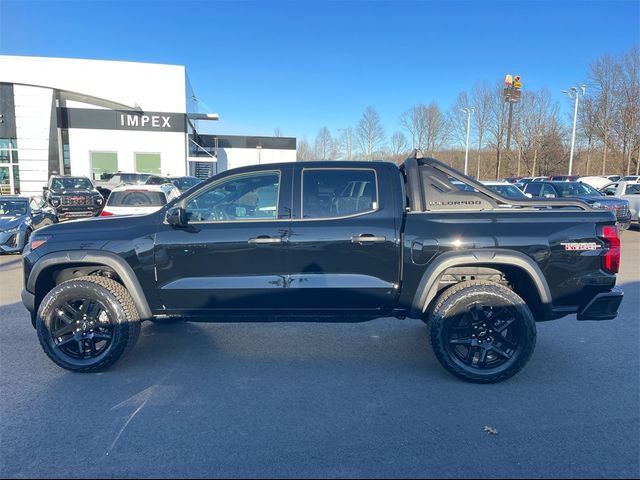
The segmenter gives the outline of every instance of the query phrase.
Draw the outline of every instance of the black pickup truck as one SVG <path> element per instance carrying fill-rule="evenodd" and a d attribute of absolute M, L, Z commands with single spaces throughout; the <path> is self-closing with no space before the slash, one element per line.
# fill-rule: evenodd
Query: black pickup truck
<path fill-rule="evenodd" d="M 30 310 L 43 350 L 58 366 L 75 371 L 94 371 L 111 366 L 137 341 L 141 321 L 294 321 L 359 322 L 385 316 L 422 319 L 429 325 L 434 353 L 445 369 L 464 380 L 485 383 L 501 381 L 517 373 L 532 356 L 536 340 L 536 323 L 577 313 L 577 320 L 615 319 L 623 294 L 615 285 L 620 259 L 620 239 L 613 212 L 596 210 L 580 200 L 509 200 L 437 160 L 413 157 L 399 166 L 384 162 L 306 162 L 252 166 L 224 172 L 191 189 L 158 212 L 144 216 L 95 219 L 50 226 L 34 233 L 24 255 L 23 303 Z"/>
<path fill-rule="evenodd" d="M 96 216 L 100 213 L 104 205 L 104 199 L 100 192 L 97 190 L 89 178 L 80 176 L 68 176 L 54 175 L 50 177 L 47 186 L 43 187 L 43 195 L 46 201 L 55 211 L 55 213 L 59 220 L 82 218 Z"/>

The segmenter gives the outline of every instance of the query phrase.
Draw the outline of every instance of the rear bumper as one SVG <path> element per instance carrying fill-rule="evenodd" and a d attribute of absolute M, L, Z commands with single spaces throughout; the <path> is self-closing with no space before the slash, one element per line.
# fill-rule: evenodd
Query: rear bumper
<path fill-rule="evenodd" d="M 624 295 L 622 290 L 614 287 L 610 292 L 601 293 L 597 295 L 577 312 L 577 320 L 610 320 L 616 318 L 618 310 Z"/>

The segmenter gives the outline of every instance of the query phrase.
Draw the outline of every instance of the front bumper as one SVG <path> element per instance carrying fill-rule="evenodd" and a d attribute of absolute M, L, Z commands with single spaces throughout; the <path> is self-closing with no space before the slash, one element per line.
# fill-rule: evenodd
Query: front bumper
<path fill-rule="evenodd" d="M 78 218 L 87 218 L 95 216 L 99 214 L 102 210 L 102 206 L 74 206 L 68 207 L 64 206 L 60 206 L 56 208 L 56 214 L 59 220 L 73 219 Z"/>
<path fill-rule="evenodd" d="M 611 291 L 598 294 L 593 298 L 583 307 L 577 312 L 577 320 L 610 320 L 616 318 L 618 314 L 618 310 L 624 295 L 623 291 L 615 286 Z"/>
<path fill-rule="evenodd" d="M 0 232 L 0 252 L 5 253 L 16 253 L 21 252 L 22 232 L 18 231 L 19 232 L 6 233 L 8 232 Z"/>

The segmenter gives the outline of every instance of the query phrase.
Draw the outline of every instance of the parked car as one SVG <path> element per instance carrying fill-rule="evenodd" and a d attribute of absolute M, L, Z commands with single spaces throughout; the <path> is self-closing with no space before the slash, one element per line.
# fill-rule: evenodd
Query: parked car
<path fill-rule="evenodd" d="M 532 182 L 538 182 L 547 181 L 551 178 L 548 176 L 537 176 L 539 177 L 534 177 L 532 180 Z"/>
<path fill-rule="evenodd" d="M 524 177 L 513 176 L 511 177 L 507 177 L 502 180 L 504 182 L 511 183 L 509 184 L 514 184 L 521 180 Z"/>
<path fill-rule="evenodd" d="M 640 227 L 640 221 L 639 217 L 640 209 L 640 183 L 636 183 L 623 181 L 611 183 L 599 191 L 609 196 L 614 196 L 628 201 L 631 215 L 631 221 L 635 223 L 637 227 Z"/>
<path fill-rule="evenodd" d="M 171 183 L 166 183 L 161 185 L 125 185 L 117 187 L 113 189 L 101 214 L 102 217 L 126 215 L 135 215 L 148 214 L 156 211 L 180 195 L 179 190 Z"/>
<path fill-rule="evenodd" d="M 529 194 L 533 197 L 540 197 L 549 199 L 558 198 L 577 198 L 583 200 L 596 209 L 609 210 L 614 212 L 616 216 L 618 226 L 623 230 L 629 228 L 631 219 L 631 215 L 629 207 L 629 202 L 626 200 L 606 196 L 587 184 L 580 182 L 532 182 L 525 187 L 524 194 Z"/>
<path fill-rule="evenodd" d="M 43 187 L 43 195 L 46 203 L 53 208 L 57 217 L 60 221 L 68 219 L 85 218 L 99 215 L 104 205 L 104 198 L 88 177 L 80 176 L 68 176 L 52 175 L 49 180 L 47 186 Z"/>
<path fill-rule="evenodd" d="M 611 175 L 604 177 L 606 178 L 610 181 L 612 182 L 616 182 L 620 181 L 623 177 L 620 175 Z"/>
<path fill-rule="evenodd" d="M 622 180 L 626 181 L 627 182 L 639 182 L 640 180 L 640 176 L 636 175 L 632 175 L 630 176 L 624 176 Z"/>
<path fill-rule="evenodd" d="M 182 193 L 195 186 L 204 181 L 196 177 L 190 176 L 180 176 L 176 177 L 169 177 L 169 179 L 178 189 Z"/>
<path fill-rule="evenodd" d="M 604 177 L 598 176 L 586 176 L 584 177 L 578 177 L 578 181 L 588 185 L 598 190 L 610 183 L 610 180 Z"/>
<path fill-rule="evenodd" d="M 615 319 L 623 294 L 615 285 L 620 259 L 620 239 L 613 212 L 594 209 L 581 200 L 509 200 L 439 161 L 426 158 L 408 158 L 401 167 L 389 162 L 335 161 L 265 164 L 229 170 L 213 177 L 153 213 L 134 217 L 115 217 L 49 226 L 35 233 L 23 257 L 25 286 L 21 299 L 31 314 L 42 348 L 54 363 L 71 371 L 90 372 L 108 368 L 136 343 L 144 319 L 160 323 L 174 318 L 198 321 L 292 321 L 359 322 L 380 317 L 415 318 L 428 322 L 434 356 L 452 374 L 467 381 L 485 383 L 503 381 L 520 371 L 531 358 L 536 342 L 536 322 L 577 314 L 578 321 Z M 470 191 L 456 187 L 449 178 L 471 186 Z M 520 205 L 517 214 L 499 205 Z"/>
<path fill-rule="evenodd" d="M 32 198 L 21 196 L 0 196 L 0 253 L 21 253 L 28 243 L 32 232 L 44 226 L 59 222 L 52 209 L 46 207 L 43 201 L 36 198 Z"/>
<path fill-rule="evenodd" d="M 528 197 L 514 184 L 506 182 L 488 181 L 484 181 L 483 184 L 493 191 L 504 197 L 515 200 L 526 200 Z"/>
<path fill-rule="evenodd" d="M 96 181 L 96 186 L 105 199 L 107 199 L 114 188 L 121 185 L 142 185 L 151 180 L 154 184 L 161 184 L 166 182 L 160 176 L 147 173 L 139 173 L 117 172 L 113 173 L 103 174 L 100 179 Z"/>
<path fill-rule="evenodd" d="M 524 177 L 520 179 L 519 179 L 514 185 L 521 190 L 523 190 L 524 186 L 528 183 L 529 183 L 533 181 L 533 177 Z"/>
<path fill-rule="evenodd" d="M 556 175 L 548 178 L 548 180 L 553 181 L 576 181 L 580 178 L 579 177 L 578 175 Z"/>

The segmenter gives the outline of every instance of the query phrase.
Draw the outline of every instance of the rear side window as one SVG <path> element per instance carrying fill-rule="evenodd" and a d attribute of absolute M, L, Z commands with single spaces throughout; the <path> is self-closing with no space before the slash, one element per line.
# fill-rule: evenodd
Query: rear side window
<path fill-rule="evenodd" d="M 370 169 L 304 169 L 302 173 L 302 218 L 325 218 L 340 217 L 373 211 L 378 209 L 377 187 L 375 171 Z"/>
<path fill-rule="evenodd" d="M 535 197 L 536 196 L 540 196 L 541 190 L 543 185 L 544 184 L 535 182 L 531 182 L 526 185 L 525 189 L 525 193 L 528 193 Z"/>
<path fill-rule="evenodd" d="M 167 202 L 164 192 L 138 191 L 121 191 L 119 192 L 112 192 L 108 198 L 107 205 L 115 207 L 147 207 L 162 206 L 166 204 Z"/>

